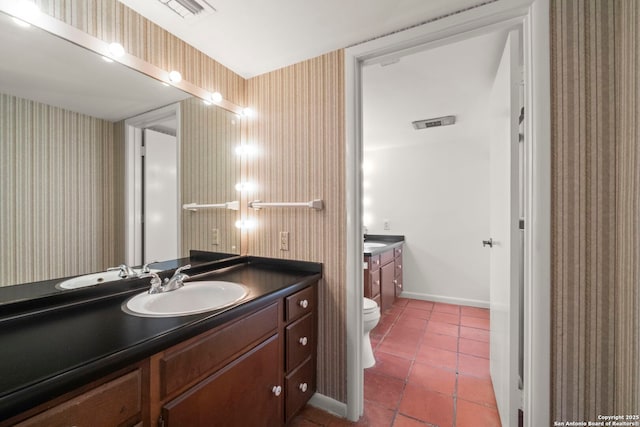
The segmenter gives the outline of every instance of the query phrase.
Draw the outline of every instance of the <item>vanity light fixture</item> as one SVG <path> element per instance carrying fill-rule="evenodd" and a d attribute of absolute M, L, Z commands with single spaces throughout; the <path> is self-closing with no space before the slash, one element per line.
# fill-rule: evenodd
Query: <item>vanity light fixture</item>
<path fill-rule="evenodd" d="M 242 116 L 246 117 L 250 117 L 253 115 L 253 111 L 251 108 L 247 107 L 246 107 L 242 109 Z"/>
<path fill-rule="evenodd" d="M 242 219 L 235 222 L 235 226 L 240 229 L 251 229 L 255 227 L 256 223 L 253 219 Z"/>
<path fill-rule="evenodd" d="M 40 9 L 34 2 L 27 0 L 23 0 L 19 2 L 18 9 L 17 13 L 18 17 L 13 17 L 13 21 L 18 25 L 22 27 L 27 28 L 32 25 L 21 18 L 31 19 L 40 13 Z"/>
<path fill-rule="evenodd" d="M 207 106 L 211 106 L 212 104 L 212 102 L 204 99 L 201 101 Z"/>
<path fill-rule="evenodd" d="M 243 192 L 247 192 L 252 191 L 255 189 L 255 185 L 253 183 L 249 182 L 240 182 L 235 185 L 235 189 L 238 191 Z"/>
<path fill-rule="evenodd" d="M 171 71 L 170 70 L 168 77 L 170 82 L 171 81 L 173 83 L 177 83 L 181 81 L 182 80 L 182 76 L 181 73 L 175 70 Z"/>
<path fill-rule="evenodd" d="M 107 62 L 108 63 L 113 63 L 114 61 L 112 59 L 105 56 L 102 56 L 103 61 Z"/>
<path fill-rule="evenodd" d="M 247 144 L 242 144 L 238 146 L 237 146 L 235 150 L 236 154 L 237 154 L 241 156 L 248 156 L 253 154 L 257 152 L 257 150 L 255 146 Z"/>
<path fill-rule="evenodd" d="M 217 103 L 221 102 L 223 99 L 223 97 L 221 93 L 219 92 L 214 92 L 211 94 L 211 98 L 212 102 Z"/>
<path fill-rule="evenodd" d="M 117 58 L 122 57 L 125 53 L 125 49 L 120 43 L 114 42 L 110 44 L 109 44 L 108 48 L 109 52 L 113 58 Z"/>

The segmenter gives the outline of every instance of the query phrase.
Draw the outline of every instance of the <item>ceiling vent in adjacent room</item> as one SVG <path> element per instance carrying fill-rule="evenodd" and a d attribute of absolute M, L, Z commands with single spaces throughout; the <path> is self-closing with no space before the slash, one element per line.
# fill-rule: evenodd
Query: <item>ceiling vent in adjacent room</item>
<path fill-rule="evenodd" d="M 216 12 L 216 9 L 206 0 L 158 0 L 178 15 L 185 19 L 195 17 L 202 17 Z"/>
<path fill-rule="evenodd" d="M 448 116 L 430 119 L 420 120 L 412 122 L 413 127 L 417 130 L 424 129 L 441 126 L 451 125 L 455 123 L 455 116 L 451 115 L 452 116 Z"/>

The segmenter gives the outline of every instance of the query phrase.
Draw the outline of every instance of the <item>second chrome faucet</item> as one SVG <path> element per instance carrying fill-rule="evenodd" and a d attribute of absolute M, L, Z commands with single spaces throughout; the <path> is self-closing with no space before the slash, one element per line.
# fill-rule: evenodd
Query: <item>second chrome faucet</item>
<path fill-rule="evenodd" d="M 177 268 L 171 278 L 165 278 L 164 283 L 156 273 L 146 273 L 140 276 L 142 278 L 151 277 L 151 286 L 148 292 L 150 294 L 162 293 L 172 291 L 184 286 L 184 280 L 189 279 L 188 275 L 181 271 L 191 268 L 191 264 Z"/>

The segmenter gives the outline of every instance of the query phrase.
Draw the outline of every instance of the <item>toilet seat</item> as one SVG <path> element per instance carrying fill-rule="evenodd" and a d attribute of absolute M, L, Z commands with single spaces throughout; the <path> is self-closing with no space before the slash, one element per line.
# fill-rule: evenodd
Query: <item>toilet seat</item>
<path fill-rule="evenodd" d="M 363 312 L 366 313 L 378 310 L 379 308 L 376 302 L 375 301 L 368 298 L 363 298 Z"/>

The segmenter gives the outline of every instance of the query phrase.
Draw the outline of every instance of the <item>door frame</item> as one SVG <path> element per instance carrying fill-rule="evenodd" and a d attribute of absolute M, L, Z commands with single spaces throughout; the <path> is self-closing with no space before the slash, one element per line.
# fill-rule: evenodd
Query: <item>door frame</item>
<path fill-rule="evenodd" d="M 524 53 L 525 109 L 525 140 L 530 142 L 524 152 L 525 202 L 525 216 L 527 223 L 525 228 L 524 273 L 524 369 L 525 381 L 523 395 L 524 426 L 547 425 L 550 419 L 550 231 L 550 184 L 551 178 L 550 155 L 550 93 L 549 0 L 524 0 L 517 2 L 494 2 L 358 45 L 345 50 L 345 97 L 346 257 L 346 299 L 347 401 L 340 414 L 356 421 L 363 414 L 363 370 L 361 361 L 363 281 L 362 266 L 362 130 L 362 65 L 430 47 L 440 46 L 491 31 L 519 26 L 522 30 Z"/>
<path fill-rule="evenodd" d="M 125 140 L 124 145 L 125 159 L 125 263 L 130 266 L 142 264 L 141 252 L 142 246 L 142 235 L 143 225 L 141 220 L 142 212 L 142 167 L 138 160 L 141 156 L 142 129 L 149 127 L 173 116 L 177 117 L 176 134 L 177 168 L 178 200 L 181 200 L 181 186 L 180 155 L 181 151 L 180 106 L 178 102 L 125 120 Z M 179 226 L 177 235 L 178 251 L 181 247 L 181 230 Z M 181 224 L 182 210 L 177 206 L 178 211 L 177 216 L 178 224 Z"/>

